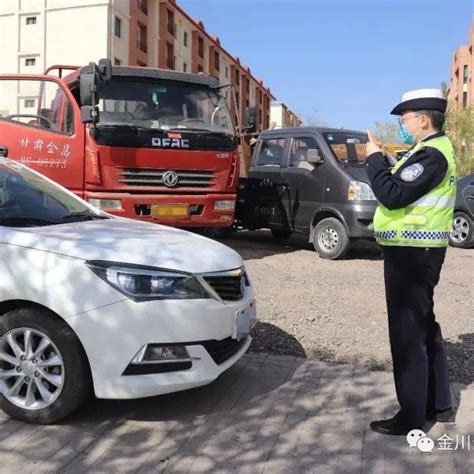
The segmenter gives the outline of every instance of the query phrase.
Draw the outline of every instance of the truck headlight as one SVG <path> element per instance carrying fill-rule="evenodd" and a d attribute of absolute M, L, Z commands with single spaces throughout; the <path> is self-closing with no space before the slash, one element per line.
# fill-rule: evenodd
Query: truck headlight
<path fill-rule="evenodd" d="M 351 181 L 349 185 L 348 192 L 348 200 L 354 201 L 365 200 L 377 200 L 371 188 L 367 183 L 359 181 Z"/>
<path fill-rule="evenodd" d="M 214 204 L 214 210 L 234 210 L 235 208 L 235 200 L 216 200 Z"/>
<path fill-rule="evenodd" d="M 137 265 L 103 261 L 88 261 L 86 263 L 91 270 L 103 280 L 135 302 L 154 300 L 175 299 L 201 299 L 212 298 L 209 294 L 194 276 L 189 274 Z"/>
<path fill-rule="evenodd" d="M 108 210 L 122 210 L 122 205 L 120 200 L 118 199 L 99 199 L 91 198 L 87 200 L 89 204 L 101 210 L 107 211 Z"/>

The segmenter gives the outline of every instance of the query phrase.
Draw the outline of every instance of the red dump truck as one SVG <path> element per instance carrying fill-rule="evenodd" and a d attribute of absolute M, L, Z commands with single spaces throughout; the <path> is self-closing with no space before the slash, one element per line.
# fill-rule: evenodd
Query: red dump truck
<path fill-rule="evenodd" d="M 226 87 L 219 84 L 215 78 L 166 70 L 132 67 L 112 67 L 108 59 L 82 67 L 68 66 L 54 66 L 41 75 L 0 75 L 0 153 L 41 172 L 101 209 L 119 216 L 167 224 L 178 227 L 224 228 L 233 225 L 239 172 L 238 138 L 235 125 L 224 96 Z"/>

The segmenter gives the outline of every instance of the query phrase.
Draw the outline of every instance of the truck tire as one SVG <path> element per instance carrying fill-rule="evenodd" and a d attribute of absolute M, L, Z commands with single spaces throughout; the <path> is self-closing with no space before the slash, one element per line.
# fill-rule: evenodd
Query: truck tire
<path fill-rule="evenodd" d="M 313 244 L 320 257 L 333 260 L 341 258 L 346 254 L 349 249 L 350 243 L 348 235 L 345 226 L 337 219 L 332 217 L 321 220 L 315 227 L 313 235 Z"/>
<path fill-rule="evenodd" d="M 291 238 L 292 232 L 288 230 L 275 229 L 271 229 L 272 234 L 275 239 L 279 240 L 283 240 Z"/>
<path fill-rule="evenodd" d="M 77 337 L 68 325 L 46 311 L 34 308 L 21 308 L 6 313 L 0 316 L 0 408 L 12 418 L 29 423 L 42 424 L 52 424 L 71 414 L 83 404 L 90 394 L 92 385 L 89 365 L 82 346 Z"/>
<path fill-rule="evenodd" d="M 473 223 L 470 217 L 463 212 L 459 211 L 454 214 L 453 223 L 453 228 L 449 235 L 449 241 L 451 246 L 461 248 L 468 248 L 472 245 L 473 229 Z"/>

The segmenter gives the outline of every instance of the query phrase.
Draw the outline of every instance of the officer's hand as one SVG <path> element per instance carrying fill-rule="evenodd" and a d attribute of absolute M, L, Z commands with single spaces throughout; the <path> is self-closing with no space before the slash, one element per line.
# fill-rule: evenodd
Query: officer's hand
<path fill-rule="evenodd" d="M 366 145 L 366 155 L 368 156 L 374 153 L 381 152 L 382 152 L 382 150 L 379 142 L 375 139 L 370 130 L 367 130 L 368 140 L 367 144 Z"/>

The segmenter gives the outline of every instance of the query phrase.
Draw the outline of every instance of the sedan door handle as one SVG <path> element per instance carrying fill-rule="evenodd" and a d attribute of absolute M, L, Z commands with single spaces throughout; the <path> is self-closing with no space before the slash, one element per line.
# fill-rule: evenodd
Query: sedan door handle
<path fill-rule="evenodd" d="M 0 157 L 8 157 L 8 148 L 5 146 L 0 146 Z"/>

